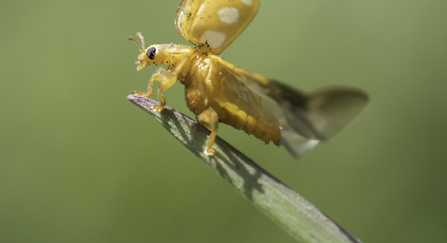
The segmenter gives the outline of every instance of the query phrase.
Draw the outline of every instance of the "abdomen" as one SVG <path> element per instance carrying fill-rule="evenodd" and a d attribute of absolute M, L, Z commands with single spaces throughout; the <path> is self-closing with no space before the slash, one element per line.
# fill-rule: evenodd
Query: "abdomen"
<path fill-rule="evenodd" d="M 218 115 L 219 121 L 250 134 L 263 141 L 267 144 L 271 141 L 276 145 L 280 145 L 281 133 L 278 121 L 275 119 L 269 119 L 269 117 L 257 111 L 238 96 L 236 92 L 228 86 L 225 79 L 220 72 L 221 70 L 219 65 L 210 65 L 217 63 L 206 57 L 202 58 L 198 58 L 193 60 L 189 74 L 180 80 L 185 86 L 186 100 L 189 108 L 197 116 L 207 109 L 211 106 Z M 206 82 L 207 78 L 209 78 L 209 82 Z"/>
<path fill-rule="evenodd" d="M 239 130 L 242 130 L 249 134 L 250 134 L 263 141 L 267 144 L 271 141 L 276 145 L 280 145 L 281 133 L 278 121 L 270 119 L 266 119 L 265 115 L 259 113 L 238 96 L 236 92 L 232 90 L 227 90 L 226 92 L 222 92 L 210 102 L 211 107 L 215 110 L 218 115 L 220 122 L 227 124 Z"/>

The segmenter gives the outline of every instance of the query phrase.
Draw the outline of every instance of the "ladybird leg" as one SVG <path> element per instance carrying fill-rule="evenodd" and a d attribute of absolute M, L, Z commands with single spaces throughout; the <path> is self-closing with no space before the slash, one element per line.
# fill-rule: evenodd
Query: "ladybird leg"
<path fill-rule="evenodd" d="M 159 68 L 151 77 L 148 84 L 148 88 L 147 92 L 137 91 L 133 91 L 133 94 L 141 96 L 146 98 L 152 95 L 153 93 L 153 81 L 162 82 L 163 80 L 163 76 L 162 74 L 165 70 L 163 68 Z"/>
<path fill-rule="evenodd" d="M 158 98 L 161 104 L 153 106 L 152 109 L 153 110 L 158 112 L 162 110 L 166 104 L 166 101 L 163 94 L 161 93 L 163 92 L 170 88 L 177 80 L 182 71 L 185 67 L 185 65 L 189 59 L 189 56 L 185 55 L 181 61 L 176 65 L 173 71 L 167 70 L 163 70 L 156 74 L 156 77 L 152 80 L 156 81 L 161 80 L 161 84 L 159 85 L 157 95 L 158 93 Z M 153 86 L 148 89 L 148 93 L 150 90 L 152 95 Z"/>
<path fill-rule="evenodd" d="M 200 124 L 210 131 L 213 131 L 213 127 L 208 123 L 201 121 L 199 121 Z"/>
<path fill-rule="evenodd" d="M 205 153 L 206 154 L 210 156 L 214 156 L 214 150 L 212 147 L 216 137 L 218 128 L 218 116 L 216 112 L 209 110 L 205 110 L 197 116 L 198 121 L 202 124 L 207 124 L 204 126 L 208 128 L 212 126 L 208 123 L 210 123 L 214 122 L 215 124 L 207 143 Z"/>
<path fill-rule="evenodd" d="M 178 75 L 168 70 L 166 71 L 164 70 L 160 75 L 160 76 L 162 80 L 160 85 L 159 85 L 157 93 L 159 101 L 160 101 L 160 105 L 156 105 L 151 108 L 153 110 L 158 112 L 162 110 L 166 104 L 166 101 L 163 94 L 161 93 L 163 92 L 170 88 L 177 80 L 178 79 Z"/>

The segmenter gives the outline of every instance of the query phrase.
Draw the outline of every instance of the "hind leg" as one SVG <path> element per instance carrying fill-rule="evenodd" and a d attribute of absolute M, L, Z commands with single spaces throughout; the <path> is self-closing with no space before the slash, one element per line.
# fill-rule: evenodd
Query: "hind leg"
<path fill-rule="evenodd" d="M 205 153 L 209 156 L 214 156 L 214 150 L 212 146 L 215 140 L 217 133 L 219 120 L 216 112 L 209 110 L 205 110 L 197 116 L 198 121 L 202 124 L 209 129 L 212 126 L 209 124 L 214 122 L 214 127 L 212 130 L 206 146 Z"/>

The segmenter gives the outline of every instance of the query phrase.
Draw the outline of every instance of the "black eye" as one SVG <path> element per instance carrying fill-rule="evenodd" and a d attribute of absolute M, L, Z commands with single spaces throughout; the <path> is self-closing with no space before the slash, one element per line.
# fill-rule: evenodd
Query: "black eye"
<path fill-rule="evenodd" d="M 148 48 L 146 52 L 147 57 L 152 60 L 154 59 L 155 51 L 157 50 L 153 47 L 149 48 Z"/>

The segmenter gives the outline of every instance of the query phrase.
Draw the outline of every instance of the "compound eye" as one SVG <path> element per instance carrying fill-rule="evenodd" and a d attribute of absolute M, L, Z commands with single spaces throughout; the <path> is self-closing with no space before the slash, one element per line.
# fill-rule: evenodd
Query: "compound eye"
<path fill-rule="evenodd" d="M 147 57 L 152 60 L 154 59 L 154 57 L 156 50 L 154 47 L 150 47 L 152 48 L 148 48 L 146 52 Z"/>

